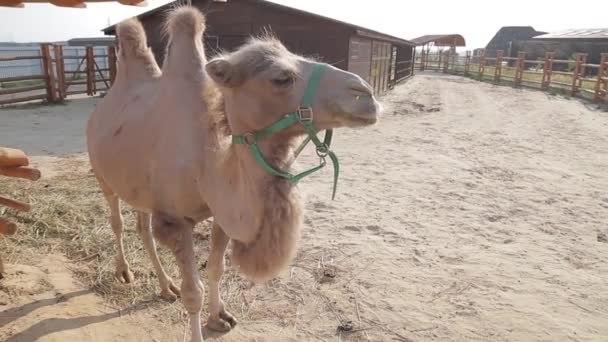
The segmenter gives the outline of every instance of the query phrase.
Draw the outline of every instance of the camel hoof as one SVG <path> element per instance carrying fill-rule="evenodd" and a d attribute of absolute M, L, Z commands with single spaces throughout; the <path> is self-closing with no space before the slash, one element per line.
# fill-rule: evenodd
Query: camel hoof
<path fill-rule="evenodd" d="M 115 277 L 121 282 L 128 284 L 132 283 L 134 280 L 134 275 L 128 268 L 125 270 L 117 270 L 115 274 Z"/>
<path fill-rule="evenodd" d="M 216 332 L 227 332 L 231 330 L 232 328 L 231 324 L 220 318 L 218 319 L 213 319 L 209 318 L 206 325 L 208 329 L 209 329 Z"/>
<path fill-rule="evenodd" d="M 169 288 L 177 297 L 181 297 L 181 293 L 180 289 L 171 282 L 169 286 Z"/>
<path fill-rule="evenodd" d="M 225 310 L 221 310 L 220 313 L 220 318 L 226 322 L 228 322 L 231 327 L 232 328 L 233 328 L 237 325 L 237 321 L 235 317 L 231 314 Z"/>
<path fill-rule="evenodd" d="M 171 282 L 170 285 L 166 287 L 161 289 L 160 297 L 164 299 L 165 300 L 172 302 L 176 301 L 179 296 L 180 298 L 180 292 Z"/>

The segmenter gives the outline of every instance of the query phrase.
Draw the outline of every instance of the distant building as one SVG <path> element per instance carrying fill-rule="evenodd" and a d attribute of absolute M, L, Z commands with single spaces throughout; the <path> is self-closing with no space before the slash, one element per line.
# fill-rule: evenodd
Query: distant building
<path fill-rule="evenodd" d="M 555 58 L 563 60 L 572 59 L 575 53 L 584 53 L 588 54 L 587 63 L 598 64 L 601 57 L 601 53 L 608 53 L 608 28 L 584 29 L 572 29 L 558 32 L 548 33 L 536 31 L 531 27 L 503 27 L 497 33 L 487 46 L 486 49 L 488 57 L 494 57 L 497 50 L 503 50 L 505 56 L 516 57 L 519 51 L 526 52 L 526 59 L 531 60 L 544 59 L 546 52 L 555 52 Z M 567 65 L 555 65 L 555 70 L 566 69 Z"/>
<path fill-rule="evenodd" d="M 555 58 L 563 60 L 573 58 L 575 53 L 584 53 L 588 54 L 587 63 L 596 64 L 600 63 L 601 53 L 608 53 L 608 28 L 600 28 L 596 29 L 582 29 L 570 30 L 558 32 L 536 36 L 529 40 L 518 41 L 513 43 L 513 49 L 515 54 L 519 51 L 525 51 L 527 55 L 526 59 L 535 59 L 544 58 L 546 52 L 555 52 Z"/>
<path fill-rule="evenodd" d="M 532 26 L 507 26 L 501 28 L 487 45 L 486 48 L 486 53 L 488 57 L 495 57 L 498 50 L 502 50 L 505 56 L 517 55 L 517 50 L 513 51 L 512 42 L 525 41 L 537 36 L 545 34 L 547 32 L 536 31 Z"/>

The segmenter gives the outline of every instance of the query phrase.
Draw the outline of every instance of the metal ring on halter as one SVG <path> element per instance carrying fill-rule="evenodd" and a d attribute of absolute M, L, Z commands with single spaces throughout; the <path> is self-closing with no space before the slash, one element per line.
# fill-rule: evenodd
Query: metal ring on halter
<path fill-rule="evenodd" d="M 322 144 L 322 145 L 316 147 L 316 154 L 321 158 L 325 158 L 329 153 L 329 148 L 326 144 Z"/>

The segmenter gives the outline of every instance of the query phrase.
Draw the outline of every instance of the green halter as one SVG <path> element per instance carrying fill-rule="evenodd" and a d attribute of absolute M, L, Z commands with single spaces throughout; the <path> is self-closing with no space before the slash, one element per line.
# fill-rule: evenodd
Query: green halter
<path fill-rule="evenodd" d="M 247 133 L 237 136 L 232 136 L 232 142 L 235 144 L 243 144 L 248 145 L 254 157 L 264 170 L 273 175 L 287 179 L 296 184 L 303 178 L 323 168 L 326 164 L 326 156 L 331 159 L 334 169 L 334 178 L 332 199 L 335 198 L 339 173 L 339 164 L 337 156 L 330 150 L 330 146 L 333 133 L 331 129 L 327 129 L 323 142 L 318 138 L 316 129 L 313 124 L 313 113 L 312 106 L 315 94 L 325 67 L 321 64 L 316 64 L 313 71 L 300 107 L 294 112 L 288 114 L 283 118 L 271 125 L 261 130 Z M 304 128 L 308 135 L 301 145 L 296 149 L 295 154 L 296 158 L 311 140 L 316 148 L 316 152 L 320 159 L 319 165 L 295 175 L 274 169 L 265 159 L 257 143 L 259 140 L 269 136 L 295 124 L 300 123 Z"/>

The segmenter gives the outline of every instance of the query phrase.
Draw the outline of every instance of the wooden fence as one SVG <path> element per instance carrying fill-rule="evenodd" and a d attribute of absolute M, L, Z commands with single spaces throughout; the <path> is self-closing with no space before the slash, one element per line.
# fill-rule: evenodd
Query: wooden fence
<path fill-rule="evenodd" d="M 109 90 L 114 81 L 116 73 L 116 51 L 114 46 L 106 48 L 107 54 L 95 54 L 93 47 L 87 47 L 85 56 L 63 56 L 63 45 L 54 45 L 43 43 L 40 47 L 41 53 L 37 56 L 0 56 L 0 62 L 8 62 L 20 60 L 42 60 L 42 73 L 22 76 L 16 76 L 0 78 L 0 105 L 12 104 L 36 100 L 45 100 L 49 102 L 60 102 L 66 99 L 68 95 L 83 94 L 93 96 L 99 91 Z M 78 60 L 77 70 L 65 71 L 65 62 L 70 59 Z M 95 58 L 108 58 L 107 68 L 100 68 Z M 102 87 L 98 87 L 98 83 L 102 83 Z"/>
<path fill-rule="evenodd" d="M 571 96 L 576 96 L 589 99 L 598 102 L 608 102 L 608 53 L 602 53 L 600 63 L 596 64 L 587 63 L 588 54 L 578 53 L 572 60 L 563 60 L 555 59 L 555 52 L 547 52 L 544 59 L 534 60 L 526 60 L 526 52 L 519 52 L 517 57 L 507 57 L 499 50 L 494 58 L 487 56 L 486 51 L 482 50 L 480 54 L 474 56 L 468 51 L 464 57 L 448 52 L 431 54 L 423 53 L 416 58 L 415 67 L 418 71 L 433 70 L 453 74 L 457 74 L 486 81 L 492 81 L 496 83 L 509 83 L 516 86 L 524 86 L 536 88 L 543 90 L 560 90 L 566 92 Z"/>

